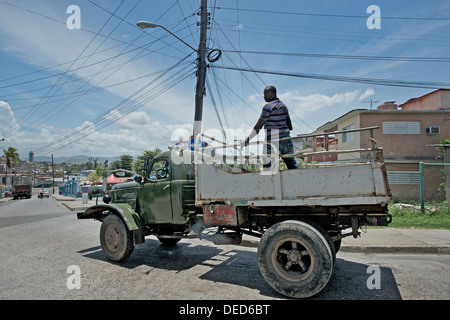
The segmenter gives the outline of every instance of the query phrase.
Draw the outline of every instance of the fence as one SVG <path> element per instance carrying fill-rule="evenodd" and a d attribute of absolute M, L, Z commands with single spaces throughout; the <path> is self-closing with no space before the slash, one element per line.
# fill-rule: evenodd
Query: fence
<path fill-rule="evenodd" d="M 388 171 L 388 179 L 393 195 L 393 201 L 420 201 L 422 212 L 425 208 L 425 203 L 443 203 L 450 204 L 450 163 L 428 163 L 420 162 L 419 167 L 419 171 Z"/>

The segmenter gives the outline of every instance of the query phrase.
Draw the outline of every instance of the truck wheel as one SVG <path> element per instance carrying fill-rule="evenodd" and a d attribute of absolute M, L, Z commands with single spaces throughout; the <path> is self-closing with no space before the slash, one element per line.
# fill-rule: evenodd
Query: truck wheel
<path fill-rule="evenodd" d="M 114 261 L 122 261 L 131 255 L 134 249 L 132 234 L 127 228 L 123 222 L 121 218 L 113 214 L 109 214 L 103 221 L 100 230 L 100 241 L 102 249 L 108 259 Z"/>
<path fill-rule="evenodd" d="M 293 298 L 308 298 L 320 292 L 327 284 L 334 269 L 333 253 L 327 240 L 321 232 L 306 222 L 289 220 L 281 222 L 274 225 L 266 231 L 262 237 L 258 247 L 258 261 L 260 270 L 263 276 L 270 286 L 278 292 L 286 296 Z"/>

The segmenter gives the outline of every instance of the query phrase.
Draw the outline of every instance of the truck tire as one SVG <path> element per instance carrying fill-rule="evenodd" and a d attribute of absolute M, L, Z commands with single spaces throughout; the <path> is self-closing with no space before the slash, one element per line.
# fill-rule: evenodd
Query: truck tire
<path fill-rule="evenodd" d="M 288 297 L 295 298 L 307 298 L 313 296 L 321 291 L 327 284 L 332 274 L 334 267 L 333 251 L 330 246 L 329 242 L 321 232 L 311 225 L 303 221 L 287 220 L 278 223 L 269 228 L 263 235 L 258 247 L 258 262 L 261 273 L 270 286 L 278 292 Z"/>
<path fill-rule="evenodd" d="M 132 232 L 128 231 L 126 226 L 120 217 L 113 214 L 109 214 L 103 221 L 100 230 L 100 241 L 102 249 L 107 258 L 110 260 L 118 262 L 124 260 L 130 256 L 134 249 L 133 241 Z"/>

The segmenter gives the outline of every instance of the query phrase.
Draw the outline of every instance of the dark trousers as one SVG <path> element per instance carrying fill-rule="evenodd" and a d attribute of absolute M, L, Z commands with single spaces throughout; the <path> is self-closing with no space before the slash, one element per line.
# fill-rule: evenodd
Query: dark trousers
<path fill-rule="evenodd" d="M 281 155 L 286 154 L 292 154 L 294 153 L 294 149 L 293 145 L 292 140 L 288 139 L 290 140 L 280 141 L 275 141 L 274 144 L 278 144 L 278 148 Z M 282 158 L 286 165 L 288 169 L 298 169 L 298 165 L 294 157 L 290 158 Z M 270 144 L 265 144 L 265 154 L 270 155 L 272 148 Z M 266 158 L 263 165 L 266 168 L 271 166 L 271 161 L 269 161 L 269 158 Z M 289 134 L 286 135 L 280 134 L 278 139 L 289 137 Z M 271 143 L 271 138 L 270 135 L 267 139 L 267 143 Z"/>

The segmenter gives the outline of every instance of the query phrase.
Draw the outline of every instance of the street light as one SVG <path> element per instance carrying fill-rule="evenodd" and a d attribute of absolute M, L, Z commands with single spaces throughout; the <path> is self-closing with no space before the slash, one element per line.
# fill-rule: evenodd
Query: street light
<path fill-rule="evenodd" d="M 138 21 L 137 24 L 138 27 L 142 29 L 153 28 L 159 27 L 163 29 L 182 42 L 194 51 L 198 53 L 198 50 L 195 49 L 177 36 L 167 29 L 161 25 L 145 21 Z"/>
<path fill-rule="evenodd" d="M 200 15 L 201 20 L 200 25 L 200 41 L 198 50 L 195 49 L 161 25 L 144 21 L 140 21 L 136 24 L 140 29 L 161 27 L 173 36 L 182 42 L 198 54 L 197 71 L 197 81 L 195 99 L 195 110 L 194 117 L 193 136 L 195 141 L 201 132 L 203 104 L 203 97 L 205 93 L 206 63 L 206 49 L 208 23 L 207 0 L 201 0 Z"/>

